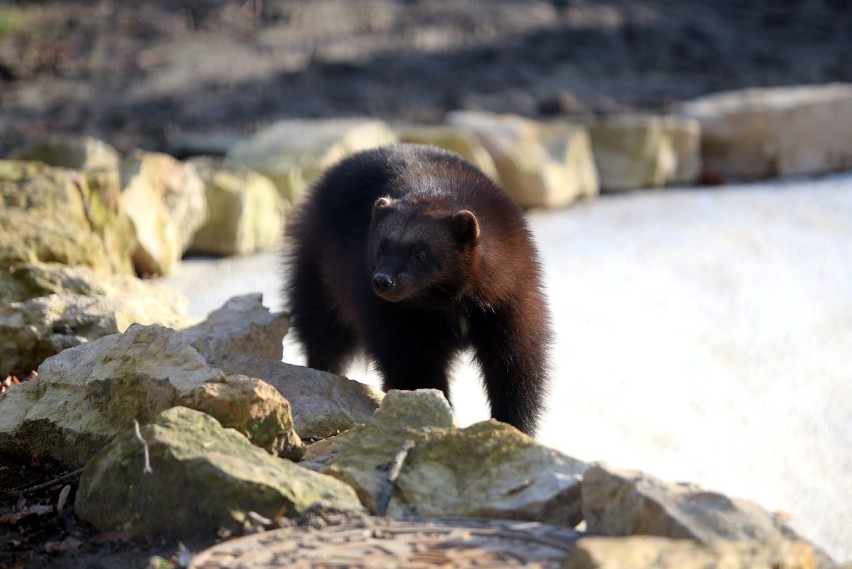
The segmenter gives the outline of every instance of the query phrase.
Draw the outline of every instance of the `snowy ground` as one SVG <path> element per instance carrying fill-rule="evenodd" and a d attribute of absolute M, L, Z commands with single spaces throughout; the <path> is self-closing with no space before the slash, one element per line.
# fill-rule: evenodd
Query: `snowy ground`
<path fill-rule="evenodd" d="M 530 219 L 543 257 L 557 336 L 549 407 L 539 439 L 578 459 L 604 461 L 616 467 L 640 469 L 672 481 L 688 481 L 735 496 L 753 499 L 770 510 L 788 513 L 795 528 L 839 560 L 852 560 L 852 173 L 821 179 L 704 189 L 665 190 L 605 197 L 556 212 L 531 212 Z M 239 259 L 186 261 L 166 283 L 191 296 L 191 314 L 200 319 L 232 295 L 261 290 L 267 305 L 280 309 L 280 268 L 276 255 L 268 254 Z M 475 370 L 464 361 L 456 365 L 453 398 L 462 426 L 488 417 Z M 350 370 L 350 377 L 378 383 L 362 364 Z M 285 341 L 285 360 L 302 364 L 297 348 Z"/>

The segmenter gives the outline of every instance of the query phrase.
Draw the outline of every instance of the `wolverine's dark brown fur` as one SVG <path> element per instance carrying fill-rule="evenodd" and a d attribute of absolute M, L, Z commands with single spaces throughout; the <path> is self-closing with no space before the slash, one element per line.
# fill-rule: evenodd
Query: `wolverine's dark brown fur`
<path fill-rule="evenodd" d="M 471 346 L 483 375 L 493 417 L 534 435 L 543 406 L 551 332 L 537 252 L 521 210 L 487 176 L 454 154 L 426 146 L 398 145 L 354 154 L 325 173 L 301 205 L 287 231 L 290 242 L 288 293 L 294 332 L 305 348 L 308 366 L 342 374 L 353 355 L 363 348 L 382 374 L 385 389 L 437 388 L 449 395 L 447 372 L 453 356 Z"/>

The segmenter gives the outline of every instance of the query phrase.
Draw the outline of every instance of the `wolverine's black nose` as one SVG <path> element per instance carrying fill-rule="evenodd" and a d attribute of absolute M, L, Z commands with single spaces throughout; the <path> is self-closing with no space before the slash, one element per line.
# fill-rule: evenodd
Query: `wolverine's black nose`
<path fill-rule="evenodd" d="M 390 275 L 382 273 L 378 273 L 373 276 L 373 288 L 376 293 L 383 293 L 389 291 L 395 284 L 394 280 Z"/>

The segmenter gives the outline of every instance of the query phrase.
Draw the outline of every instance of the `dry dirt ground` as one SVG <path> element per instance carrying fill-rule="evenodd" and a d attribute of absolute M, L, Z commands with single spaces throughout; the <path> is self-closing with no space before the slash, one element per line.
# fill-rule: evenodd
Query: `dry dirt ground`
<path fill-rule="evenodd" d="M 568 116 L 583 120 L 596 114 L 631 109 L 665 110 L 672 102 L 723 89 L 852 80 L 852 4 L 846 0 L 586 0 L 311 0 L 172 0 L 148 1 L 0 1 L 0 155 L 27 141 L 58 133 L 93 134 L 126 151 L 136 146 L 181 153 L 180 134 L 203 133 L 214 144 L 279 118 L 370 115 L 398 122 L 438 122 L 447 110 L 469 108 L 518 113 L 535 117 Z M 174 541 L 133 541 L 128 535 L 101 534 L 75 519 L 72 509 L 76 477 L 31 492 L 9 492 L 55 480 L 64 471 L 54 463 L 20 462 L 0 456 L 0 567 L 142 567 L 153 552 L 174 557 L 178 548 Z M 64 512 L 31 506 L 56 506 L 65 485 L 71 486 Z M 216 536 L 203 536 L 199 544 L 213 542 Z"/>

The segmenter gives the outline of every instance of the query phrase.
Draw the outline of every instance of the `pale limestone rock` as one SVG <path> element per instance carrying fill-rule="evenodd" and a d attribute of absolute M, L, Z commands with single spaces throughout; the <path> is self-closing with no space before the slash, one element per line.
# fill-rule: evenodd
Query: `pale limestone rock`
<path fill-rule="evenodd" d="M 678 116 L 662 116 L 663 129 L 669 138 L 674 156 L 674 169 L 667 175 L 666 185 L 689 185 L 697 183 L 701 174 L 701 127 L 700 122 L 694 119 Z"/>
<path fill-rule="evenodd" d="M 496 165 L 502 187 L 522 207 L 558 207 L 566 205 L 580 198 L 597 194 L 598 182 L 587 131 L 581 127 L 565 124 L 551 124 L 545 125 L 514 115 L 501 115 L 472 111 L 455 111 L 447 115 L 447 124 L 456 127 L 469 129 L 477 135 L 491 155 Z"/>
<path fill-rule="evenodd" d="M 538 123 L 541 141 L 553 159 L 553 164 L 549 164 L 544 173 L 545 179 L 556 188 L 561 184 L 571 189 L 573 196 L 570 200 L 593 198 L 599 194 L 600 186 L 599 177 L 594 161 L 590 137 L 587 128 L 564 122 L 553 122 L 551 123 Z"/>
<path fill-rule="evenodd" d="M 19 148 L 10 153 L 10 158 L 42 162 L 51 166 L 75 170 L 87 181 L 80 194 L 84 199 L 87 215 L 92 224 L 91 228 L 100 236 L 109 255 L 116 259 L 113 266 L 113 272 L 132 274 L 130 258 L 136 246 L 135 228 L 123 209 L 120 197 L 119 152 L 101 140 L 85 136 L 58 136 Z"/>
<path fill-rule="evenodd" d="M 407 514 L 425 516 L 457 516 L 531 520 L 574 527 L 581 519 L 580 481 L 585 465 L 536 442 L 510 425 L 491 420 L 472 425 L 463 429 L 431 430 L 425 429 L 417 440 L 398 483 L 397 493 L 388 510 L 391 515 Z"/>
<path fill-rule="evenodd" d="M 455 418 L 448 402 L 438 390 L 402 391 L 392 390 L 386 394 L 379 408 L 365 425 L 335 438 L 337 442 L 330 450 L 335 456 L 321 471 L 336 477 L 353 487 L 364 505 L 371 511 L 375 512 L 377 499 L 383 488 L 386 475 L 383 465 L 387 465 L 406 440 L 414 440 L 422 428 L 450 428 L 456 426 Z"/>
<path fill-rule="evenodd" d="M 313 466 L 350 484 L 356 491 L 363 504 L 373 511 L 386 484 L 387 471 L 383 468 L 407 440 L 415 443 L 403 466 L 387 515 L 448 516 L 479 517 L 532 520 L 572 526 L 580 521 L 580 478 L 585 465 L 539 444 L 511 426 L 491 420 L 460 429 L 456 427 L 452 411 L 441 392 L 435 390 L 389 391 L 381 407 L 365 425 L 333 439 L 320 454 L 313 450 L 310 458 Z"/>
<path fill-rule="evenodd" d="M 52 294 L 19 302 L 14 302 L 0 309 L 0 375 L 12 374 L 24 375 L 35 369 L 46 359 L 64 350 L 101 337 L 123 332 L 133 323 L 154 324 L 176 327 L 186 326 L 191 321 L 184 313 L 176 311 L 169 303 L 170 296 L 164 293 L 162 301 L 154 296 L 160 287 L 152 286 L 146 293 L 133 296 L 85 296 L 73 294 Z"/>
<path fill-rule="evenodd" d="M 206 221 L 196 233 L 189 248 L 189 252 L 227 256 L 232 255 L 242 255 L 276 248 L 279 244 L 284 225 L 285 202 L 269 178 L 241 165 L 207 158 L 198 158 L 190 161 L 196 168 L 204 183 L 209 215 Z"/>
<path fill-rule="evenodd" d="M 703 490 L 695 485 L 668 483 L 641 472 L 612 470 L 602 465 L 593 465 L 584 473 L 583 488 L 583 512 L 589 533 L 608 536 L 621 536 L 637 534 L 696 540 L 707 545 L 729 540 L 738 541 L 755 540 L 768 543 L 779 543 L 798 539 L 794 532 L 781 521 L 753 502 Z"/>
<path fill-rule="evenodd" d="M 640 188 L 663 187 L 669 175 L 674 169 L 675 158 L 670 138 L 665 133 L 660 117 L 647 115 L 623 115 L 601 121 L 590 127 L 590 133 L 595 161 L 600 178 L 601 187 L 606 191 L 621 191 Z"/>
<path fill-rule="evenodd" d="M 0 268 L 41 260 L 90 267 L 101 273 L 132 274 L 130 256 L 135 246 L 135 234 L 131 223 L 118 203 L 118 192 L 114 177 L 107 172 L 102 187 L 90 186 L 87 178 L 76 171 L 52 167 L 36 162 L 0 160 L 0 230 Z"/>
<path fill-rule="evenodd" d="M 217 381 L 208 381 L 180 396 L 180 404 L 215 417 L 223 426 L 232 428 L 249 438 L 253 444 L 265 449 L 275 455 L 298 461 L 303 455 L 305 450 L 301 440 L 294 427 L 290 404 L 276 389 L 264 381 L 242 375 L 229 375 Z"/>
<path fill-rule="evenodd" d="M 702 545 L 690 540 L 676 540 L 664 538 L 643 536 L 615 538 L 587 537 L 579 540 L 575 551 L 569 556 L 564 565 L 566 569 L 676 569 L 815 569 L 816 561 L 813 550 L 808 544 L 801 542 L 792 542 L 777 544 L 769 544 L 757 542 L 720 542 L 711 546 Z"/>
<path fill-rule="evenodd" d="M 472 131 L 465 128 L 459 128 L 448 126 L 426 126 L 421 125 L 396 129 L 401 142 L 436 146 L 458 154 L 473 164 L 494 181 L 499 183 L 499 174 L 493 159 L 476 134 Z"/>
<path fill-rule="evenodd" d="M 634 115 L 616 115 L 597 122 L 589 128 L 595 161 L 603 190 L 612 192 L 695 183 L 700 175 L 700 124 L 696 120 L 678 116 Z"/>
<path fill-rule="evenodd" d="M 852 88 L 852 84 L 833 84 L 829 85 L 752 89 L 714 94 L 681 104 L 677 112 L 699 120 L 702 131 L 702 158 L 706 173 L 723 180 L 764 178 L 774 176 L 817 174 L 852 168 Z"/>
<path fill-rule="evenodd" d="M 372 386 L 329 373 L 265 358 L 248 356 L 238 356 L 229 358 L 221 364 L 222 369 L 231 374 L 242 374 L 263 379 L 277 389 L 291 404 L 296 431 L 304 438 L 325 438 L 350 429 L 366 422 L 378 407 L 384 396 L 382 391 Z"/>
<path fill-rule="evenodd" d="M 283 355 L 282 341 L 289 328 L 289 315 L 285 313 L 272 313 L 262 303 L 262 293 L 252 293 L 229 299 L 222 307 L 210 313 L 205 321 L 181 331 L 186 341 L 202 354 L 212 365 L 220 365 L 228 359 L 241 356 L 255 356 L 280 361 Z"/>
<path fill-rule="evenodd" d="M 234 145 L 226 155 L 230 160 L 243 164 L 269 177 L 286 200 L 293 202 L 302 194 L 306 187 L 318 177 L 322 171 L 352 153 L 396 142 L 397 138 L 389 126 L 379 120 L 364 118 L 347 118 L 343 119 L 319 119 L 315 120 L 301 119 L 280 121 L 257 133 L 251 138 Z"/>
<path fill-rule="evenodd" d="M 160 305 L 163 315 L 173 314 L 174 324 L 169 324 L 165 321 L 156 321 L 176 328 L 184 322 L 189 300 L 184 295 L 155 282 L 143 280 L 131 275 L 111 275 L 98 273 L 90 268 L 82 266 L 71 266 L 55 263 L 32 262 L 16 265 L 4 271 L 0 271 L 0 305 L 5 305 L 51 294 L 64 295 L 77 295 L 93 297 L 110 297 L 133 302 L 137 307 L 147 303 Z M 153 321 L 139 321 L 145 323 L 155 323 Z M 109 333 L 125 331 L 121 329 Z"/>
<path fill-rule="evenodd" d="M 138 244 L 133 256 L 133 262 L 137 272 L 144 275 L 164 275 L 170 272 L 190 245 L 194 234 L 204 223 L 208 214 L 204 185 L 193 165 L 183 163 L 166 154 L 135 151 L 121 161 L 121 201 L 136 227 Z"/>
<path fill-rule="evenodd" d="M 157 325 L 145 326 L 134 323 L 125 333 L 108 336 L 68 349 L 48 359 L 40 366 L 38 377 L 11 388 L 0 397 L 0 451 L 21 456 L 52 457 L 70 466 L 80 466 L 116 434 L 129 428 L 136 419 L 142 424 L 161 411 L 177 405 L 199 405 L 211 412 L 219 412 L 217 405 L 208 399 L 220 396 L 247 408 L 242 410 L 229 408 L 220 412 L 223 422 L 251 436 L 257 433 L 269 452 L 288 453 L 292 451 L 280 446 L 295 440 L 285 432 L 293 428 L 287 417 L 286 401 L 278 393 L 264 387 L 259 379 L 227 378 L 221 370 L 211 367 L 198 352 L 187 344 L 179 332 Z M 248 397 L 222 396 L 222 391 L 248 392 Z M 234 417 L 243 417 L 248 422 L 236 425 Z"/>
<path fill-rule="evenodd" d="M 152 423 L 141 428 L 141 434 L 149 449 L 151 473 L 144 472 L 143 447 L 132 432 L 125 432 L 109 444 L 86 464 L 75 499 L 75 512 L 83 519 L 103 531 L 130 531 L 137 535 L 165 534 L 171 536 L 192 535 L 198 532 L 213 532 L 222 527 L 239 530 L 249 511 L 272 519 L 281 513 L 293 518 L 314 504 L 324 502 L 341 509 L 362 509 L 352 489 L 336 480 L 300 467 L 289 461 L 277 458 L 254 446 L 243 436 L 231 429 L 224 428 L 213 418 L 203 413 L 182 407 L 174 407 L 155 416 Z"/>
<path fill-rule="evenodd" d="M 100 274 L 87 267 L 35 262 L 18 265 L 0 273 L 0 375 L 11 374 L 21 375 L 37 368 L 43 360 L 65 349 L 100 337 L 125 331 L 131 323 L 158 324 L 173 327 L 182 327 L 191 323 L 186 313 L 188 301 L 184 296 L 163 286 L 128 275 L 114 275 Z"/>

